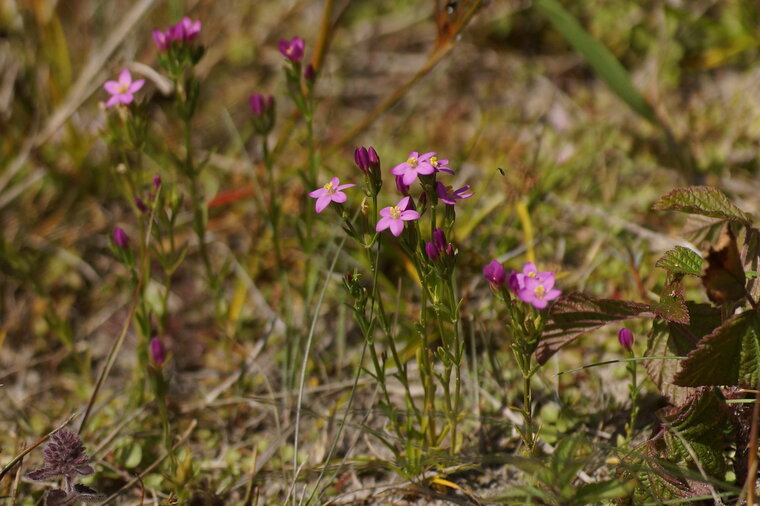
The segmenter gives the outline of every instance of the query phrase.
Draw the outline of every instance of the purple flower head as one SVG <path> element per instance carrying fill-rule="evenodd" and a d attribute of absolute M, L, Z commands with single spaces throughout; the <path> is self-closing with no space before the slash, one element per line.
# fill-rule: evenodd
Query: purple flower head
<path fill-rule="evenodd" d="M 150 342 L 150 347 L 151 357 L 153 361 L 156 365 L 161 366 L 164 362 L 166 358 L 166 354 L 165 349 L 162 342 L 159 338 L 154 336 Z"/>
<path fill-rule="evenodd" d="M 406 196 L 400 200 L 396 206 L 391 206 L 383 208 L 380 212 L 381 218 L 377 223 L 375 231 L 380 232 L 389 228 L 392 234 L 397 237 L 400 236 L 404 229 L 404 221 L 412 221 L 420 218 L 420 214 L 411 208 L 410 197 Z"/>
<path fill-rule="evenodd" d="M 333 177 L 330 181 L 321 188 L 319 188 L 309 193 L 309 196 L 317 199 L 315 207 L 317 213 L 321 213 L 331 202 L 341 203 L 346 202 L 347 198 L 346 194 L 341 190 L 356 186 L 355 184 L 349 184 L 339 185 L 339 178 Z"/>
<path fill-rule="evenodd" d="M 152 32 L 153 38 L 156 44 L 160 51 L 164 51 L 168 50 L 171 45 L 172 41 L 167 32 L 155 29 Z"/>
<path fill-rule="evenodd" d="M 154 190 L 158 190 L 161 186 L 162 182 L 161 178 L 159 174 L 155 174 L 153 178 L 152 183 Z"/>
<path fill-rule="evenodd" d="M 409 185 L 404 184 L 402 176 L 396 176 L 395 179 L 396 186 L 398 191 L 403 195 L 408 195 L 410 187 Z"/>
<path fill-rule="evenodd" d="M 631 350 L 634 341 L 634 337 L 632 332 L 624 327 L 619 330 L 618 336 L 618 340 L 620 345 L 626 350 Z"/>
<path fill-rule="evenodd" d="M 354 156 L 355 162 L 357 166 L 362 172 L 367 173 L 370 164 L 369 159 L 369 153 L 366 147 L 358 147 L 355 149 Z"/>
<path fill-rule="evenodd" d="M 265 98 L 263 95 L 256 93 L 249 96 L 249 103 L 251 111 L 255 116 L 261 116 L 267 113 L 274 108 L 274 97 L 271 95 Z"/>
<path fill-rule="evenodd" d="M 129 245 L 129 240 L 127 234 L 122 228 L 116 227 L 113 233 L 113 238 L 114 242 L 119 248 L 126 249 Z"/>
<path fill-rule="evenodd" d="M 432 156 L 429 160 L 430 164 L 434 167 L 435 172 L 446 172 L 453 175 L 455 172 L 447 166 L 449 161 L 446 159 L 438 159 L 437 156 Z"/>
<path fill-rule="evenodd" d="M 104 84 L 104 88 L 111 96 L 104 106 L 111 107 L 118 104 L 129 105 L 134 99 L 133 94 L 140 90 L 146 81 L 142 79 L 133 82 L 131 74 L 128 69 L 124 68 L 121 72 L 117 81 L 108 81 Z"/>
<path fill-rule="evenodd" d="M 434 173 L 435 169 L 429 160 L 436 154 L 432 151 L 420 156 L 418 152 L 411 152 L 408 158 L 405 162 L 398 165 L 391 170 L 391 174 L 403 177 L 403 183 L 408 186 L 412 184 L 417 179 L 418 175 L 428 175 Z"/>
<path fill-rule="evenodd" d="M 556 299 L 561 295 L 561 291 L 553 288 L 555 280 L 553 272 L 544 272 L 531 276 L 525 276 L 523 279 L 523 286 L 518 290 L 517 295 L 522 301 L 529 303 L 538 309 L 543 309 L 547 307 L 549 301 Z"/>
<path fill-rule="evenodd" d="M 474 194 L 472 192 L 468 193 L 471 185 L 466 185 L 454 191 L 453 187 L 445 185 L 439 182 L 436 182 L 436 193 L 441 201 L 448 205 L 455 205 L 457 200 L 465 199 L 470 197 Z"/>
<path fill-rule="evenodd" d="M 199 35 L 201 28 L 201 20 L 193 21 L 188 17 L 184 17 L 175 27 L 177 34 L 183 42 L 189 42 L 195 39 Z"/>
<path fill-rule="evenodd" d="M 282 55 L 286 57 L 286 58 L 293 63 L 299 63 L 303 57 L 304 53 L 305 41 L 301 38 L 295 35 L 289 43 L 287 40 L 279 40 L 279 49 Z"/>
<path fill-rule="evenodd" d="M 525 287 L 525 280 L 528 278 L 534 278 L 542 281 L 550 277 L 554 278 L 554 273 L 551 271 L 547 271 L 539 272 L 535 264 L 531 262 L 528 262 L 524 264 L 521 274 L 513 270 L 509 275 L 508 280 L 508 285 L 511 291 L 512 291 L 516 294 Z"/>
<path fill-rule="evenodd" d="M 498 288 L 504 283 L 506 279 L 506 275 L 504 267 L 501 263 L 494 259 L 488 264 L 483 268 L 483 274 L 484 276 L 494 288 Z"/>

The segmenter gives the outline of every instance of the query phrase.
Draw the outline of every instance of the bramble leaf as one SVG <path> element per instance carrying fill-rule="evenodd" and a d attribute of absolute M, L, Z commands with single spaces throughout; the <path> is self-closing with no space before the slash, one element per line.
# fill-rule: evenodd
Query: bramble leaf
<path fill-rule="evenodd" d="M 720 310 L 710 305 L 686 302 L 687 309 L 690 316 L 690 324 L 686 325 L 662 320 L 656 320 L 648 337 L 647 348 L 644 356 L 660 357 L 665 356 L 685 356 L 694 349 L 701 338 L 710 333 L 721 323 Z M 644 361 L 644 366 L 653 382 L 658 388 L 662 394 L 669 397 L 671 403 L 677 406 L 683 404 L 693 393 L 693 388 L 681 387 L 673 384 L 673 379 L 679 367 L 679 361 L 673 360 L 652 359 Z"/>
<path fill-rule="evenodd" d="M 674 249 L 668 251 L 656 262 L 655 266 L 662 268 L 674 275 L 684 275 L 701 276 L 704 261 L 699 254 L 688 248 L 677 245 Z"/>
<path fill-rule="evenodd" d="M 666 320 L 689 325 L 689 314 L 683 296 L 683 287 L 680 278 L 672 280 L 664 286 L 659 301 L 652 306 L 655 313 Z"/>
<path fill-rule="evenodd" d="M 692 186 L 694 187 L 678 188 L 663 196 L 651 207 L 655 210 L 665 211 L 669 210 L 678 211 L 690 214 L 695 214 L 737 222 L 747 225 L 751 224 L 750 217 L 730 201 L 726 195 L 716 188 L 707 186 Z"/>
<path fill-rule="evenodd" d="M 551 308 L 550 315 L 551 319 L 544 328 L 544 333 L 536 351 L 536 357 L 539 364 L 543 364 L 558 350 L 584 334 L 610 323 L 637 317 L 654 318 L 649 305 L 628 301 L 605 299 L 598 299 L 579 292 L 573 292 L 558 299 Z"/>
<path fill-rule="evenodd" d="M 703 337 L 692 352 L 681 363 L 681 368 L 674 377 L 674 384 L 681 386 L 730 386 L 744 384 L 756 385 L 760 374 L 760 317 L 756 311 L 749 311 L 734 316 L 725 322 L 713 332 Z"/>

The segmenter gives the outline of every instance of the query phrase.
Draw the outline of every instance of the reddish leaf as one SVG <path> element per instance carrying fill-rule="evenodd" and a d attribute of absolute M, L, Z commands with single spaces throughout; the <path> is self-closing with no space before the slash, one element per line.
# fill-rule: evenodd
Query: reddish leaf
<path fill-rule="evenodd" d="M 536 356 L 538 363 L 543 364 L 558 350 L 584 334 L 610 323 L 638 317 L 652 318 L 655 316 L 648 305 L 634 302 L 608 299 L 597 299 L 579 292 L 575 292 L 561 297 L 552 306 L 550 314 L 551 319 L 545 327 L 543 335 L 536 351 Z"/>

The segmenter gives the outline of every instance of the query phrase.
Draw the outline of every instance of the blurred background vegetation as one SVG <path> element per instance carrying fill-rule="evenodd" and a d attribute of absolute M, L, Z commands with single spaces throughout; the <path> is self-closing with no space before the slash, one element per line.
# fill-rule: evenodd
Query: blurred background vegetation
<path fill-rule="evenodd" d="M 218 268 L 227 273 L 220 301 L 209 300 L 196 250 L 176 276 L 166 343 L 171 352 L 173 412 L 178 435 L 192 418 L 200 423 L 181 452 L 183 475 L 170 478 L 204 494 L 237 501 L 251 475 L 266 496 L 284 498 L 290 436 L 281 427 L 282 386 L 273 360 L 282 352 L 282 338 L 270 337 L 272 312 L 284 295 L 275 275 L 270 233 L 252 195 L 262 191 L 254 176 L 263 170 L 252 136 L 248 96 L 256 91 L 277 96 L 277 177 L 289 214 L 312 211 L 295 171 L 304 163 L 304 130 L 286 97 L 277 42 L 298 34 L 307 41 L 307 60 L 313 53 L 325 4 L 318 1 L 143 0 L 132 2 L 85 0 L 0 0 L 0 384 L 0 463 L 5 464 L 22 442 L 40 437 L 86 403 L 101 363 L 127 314 L 129 280 L 108 249 L 108 238 L 116 225 L 134 233 L 134 215 L 112 182 L 120 162 L 104 143 L 103 83 L 125 66 L 147 78 L 153 147 L 181 145 L 181 130 L 165 116 L 166 99 L 144 66 L 156 68 L 157 51 L 150 33 L 187 15 L 203 21 L 201 40 L 208 50 L 197 70 L 202 79 L 201 108 L 191 136 L 195 150 L 210 158 L 201 178 L 209 209 L 208 239 Z M 544 268 L 557 270 L 563 291 L 582 290 L 602 297 L 654 298 L 665 278 L 652 267 L 661 253 L 679 240 L 683 223 L 671 215 L 649 211 L 653 200 L 673 187 L 709 183 L 728 191 L 745 211 L 757 213 L 760 130 L 757 68 L 760 6 L 752 0 L 578 0 L 564 3 L 567 10 L 619 60 L 673 137 L 626 106 L 531 1 L 492 0 L 484 5 L 457 39 L 452 51 L 369 127 L 347 141 L 343 136 L 424 65 L 437 39 L 436 18 L 466 2 L 335 0 L 332 19 L 334 26 L 315 91 L 320 103 L 314 120 L 321 174 L 359 180 L 352 156 L 355 145 L 374 145 L 387 169 L 404 160 L 409 150 L 436 151 L 457 170 L 456 183 L 470 183 L 477 195 L 460 206 L 456 231 L 463 312 L 472 338 L 470 451 L 462 462 L 478 462 L 509 447 L 510 370 L 504 337 L 479 270 L 494 256 L 519 267 L 531 247 Z M 308 426 L 301 432 L 307 469 L 318 465 L 335 432 L 335 411 L 345 403 L 362 342 L 348 321 L 339 283 L 328 294 L 309 366 Z M 99 457 L 98 487 L 114 490 L 156 458 L 147 442 L 158 436 L 151 409 L 133 410 L 124 391 L 134 366 L 128 338 L 85 441 Z M 539 404 L 545 417 L 547 442 L 561 433 L 616 431 L 615 408 L 625 404 L 625 388 L 612 369 L 559 376 L 545 374 Z M 564 352 L 549 372 L 598 361 L 615 352 L 615 339 L 601 332 Z M 371 392 L 365 389 L 343 444 L 357 444 L 351 458 L 383 459 L 361 433 L 361 424 L 373 424 Z M 316 223 L 328 258 L 342 232 L 327 218 Z M 400 283 L 403 266 L 389 265 L 383 273 L 386 293 L 406 295 Z M 305 260 L 291 234 L 285 260 L 297 279 Z M 147 169 L 171 180 L 166 158 L 147 156 Z M 165 498 L 168 477 L 155 474 L 144 485 Z M 530 238 L 516 210 L 522 205 L 526 210 L 534 237 Z M 349 252 L 341 259 L 338 274 L 358 265 Z M 361 485 L 388 479 L 375 468 Z M 334 489 L 336 496 L 360 484 L 349 480 Z"/>

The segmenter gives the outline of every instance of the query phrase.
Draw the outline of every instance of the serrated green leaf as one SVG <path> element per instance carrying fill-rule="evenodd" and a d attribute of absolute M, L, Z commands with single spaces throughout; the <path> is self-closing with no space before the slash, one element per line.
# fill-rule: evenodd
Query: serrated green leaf
<path fill-rule="evenodd" d="M 697 348 L 688 354 L 687 358 L 680 362 L 681 367 L 674 378 L 674 384 L 681 386 L 722 386 L 746 384 L 756 385 L 760 374 L 760 319 L 755 311 L 747 311 L 731 318 L 698 342 Z"/>
<path fill-rule="evenodd" d="M 577 292 L 560 297 L 552 307 L 550 315 L 551 319 L 547 324 L 536 351 L 537 361 L 541 364 L 545 363 L 554 353 L 577 338 L 591 331 L 599 328 L 607 324 L 638 317 L 653 318 L 655 315 L 649 306 L 645 304 L 627 301 L 607 299 L 599 299 Z"/>
<path fill-rule="evenodd" d="M 666 320 L 688 325 L 689 323 L 689 314 L 683 296 L 683 287 L 679 278 L 671 281 L 664 286 L 659 301 L 652 306 L 655 313 Z"/>
<path fill-rule="evenodd" d="M 655 266 L 664 269 L 674 275 L 684 275 L 701 276 L 704 261 L 700 255 L 692 250 L 681 246 L 677 246 L 672 250 L 667 251 L 656 263 Z"/>
<path fill-rule="evenodd" d="M 656 320 L 648 337 L 646 355 L 651 357 L 670 356 L 684 356 L 694 350 L 700 339 L 714 330 L 721 322 L 720 310 L 708 304 L 699 304 L 691 302 L 685 302 L 690 316 L 690 324 L 686 325 L 662 320 Z M 669 397 L 671 403 L 677 406 L 683 404 L 694 393 L 693 388 L 681 387 L 673 384 L 673 379 L 679 367 L 679 362 L 672 360 L 648 360 L 643 363 L 652 381 L 659 389 L 662 394 Z"/>
<path fill-rule="evenodd" d="M 726 195 L 716 188 L 707 186 L 692 186 L 694 187 L 678 188 L 663 196 L 651 207 L 655 210 L 668 211 L 666 210 L 678 211 L 690 214 L 695 214 L 737 222 L 747 225 L 751 224 L 750 217 L 730 201 Z"/>
<path fill-rule="evenodd" d="M 637 113 L 652 123 L 660 125 L 654 110 L 642 95 L 636 89 L 628 72 L 609 50 L 601 43 L 589 34 L 572 15 L 556 0 L 535 0 L 534 4 L 549 20 L 552 24 L 573 47 L 576 51 L 582 55 L 598 75 L 603 79 L 616 95 Z"/>

